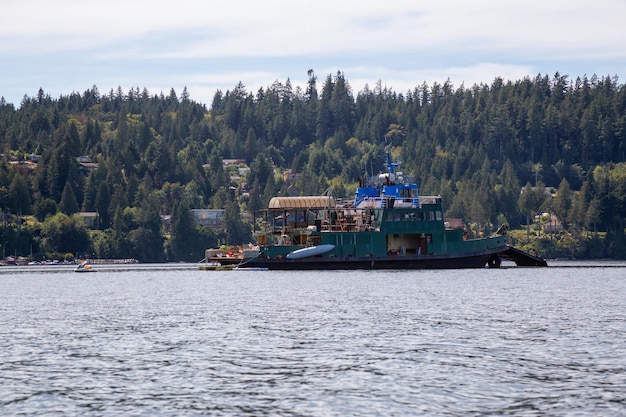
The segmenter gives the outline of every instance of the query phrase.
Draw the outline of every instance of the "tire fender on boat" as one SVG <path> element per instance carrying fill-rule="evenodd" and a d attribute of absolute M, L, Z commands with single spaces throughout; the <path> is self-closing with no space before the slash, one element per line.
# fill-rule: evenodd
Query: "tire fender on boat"
<path fill-rule="evenodd" d="M 501 260 L 499 256 L 496 254 L 494 254 L 488 261 L 488 267 L 491 268 L 500 268 L 501 264 Z"/>

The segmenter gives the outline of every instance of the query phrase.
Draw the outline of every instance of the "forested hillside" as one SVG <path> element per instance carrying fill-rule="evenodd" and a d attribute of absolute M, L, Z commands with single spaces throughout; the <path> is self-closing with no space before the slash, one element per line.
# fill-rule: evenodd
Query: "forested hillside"
<path fill-rule="evenodd" d="M 31 255 L 37 258 L 73 254 L 107 258 L 132 257 L 144 261 L 202 260 L 204 249 L 222 243 L 239 244 L 253 240 L 245 214 L 265 206 L 271 197 L 296 190 L 303 195 L 331 192 L 335 196 L 351 196 L 359 178 L 382 170 L 386 151 L 402 162 L 401 170 L 415 177 L 423 194 L 442 194 L 447 216 L 463 218 L 473 234 L 490 233 L 506 222 L 512 229 L 526 227 L 540 213 L 554 214 L 562 227 L 555 234 L 529 228 L 527 234 L 540 235 L 535 247 L 562 256 L 625 256 L 626 184 L 626 88 L 613 77 L 538 76 L 510 82 L 497 78 L 490 85 L 454 86 L 450 83 L 417 86 L 411 91 L 399 93 L 378 85 L 354 92 L 341 72 L 327 76 L 321 86 L 312 70 L 305 89 L 293 88 L 288 79 L 251 93 L 241 84 L 226 92 L 217 91 L 210 106 L 191 100 L 187 89 L 156 95 L 144 89 L 112 90 L 102 95 L 97 88 L 52 99 L 42 88 L 34 98 L 26 96 L 18 106 L 0 99 L 0 206 L 3 210 L 0 237 L 4 254 Z M 225 208 L 225 230 L 215 231 L 194 226 L 189 208 Z M 224 167 L 223 159 L 243 159 L 249 170 L 240 181 Z M 96 230 L 89 229 L 77 212 L 97 212 Z M 98 165 L 96 169 L 87 169 L 76 161 L 79 156 Z M 297 175 L 293 183 L 281 175 L 289 170 Z M 167 231 L 163 224 L 163 216 L 172 216 Z"/>

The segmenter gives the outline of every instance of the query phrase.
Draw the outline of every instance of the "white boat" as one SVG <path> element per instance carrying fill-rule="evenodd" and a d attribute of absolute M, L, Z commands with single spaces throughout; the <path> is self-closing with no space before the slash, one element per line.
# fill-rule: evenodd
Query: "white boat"
<path fill-rule="evenodd" d="M 304 258 L 323 254 L 335 248 L 335 246 L 331 244 L 324 244 L 302 248 L 294 251 L 286 255 L 286 259 L 300 259 Z"/>
<path fill-rule="evenodd" d="M 92 269 L 91 265 L 84 263 L 80 263 L 74 270 L 74 272 L 94 272 L 96 271 Z"/>

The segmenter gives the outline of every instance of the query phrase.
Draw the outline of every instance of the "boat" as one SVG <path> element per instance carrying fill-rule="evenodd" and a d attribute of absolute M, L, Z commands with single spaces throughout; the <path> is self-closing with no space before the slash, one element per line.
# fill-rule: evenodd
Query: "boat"
<path fill-rule="evenodd" d="M 85 262 L 84 262 L 80 264 L 74 269 L 74 272 L 78 272 L 82 273 L 85 272 L 95 272 L 94 268 L 93 270 L 92 267 L 92 266 Z"/>
<path fill-rule="evenodd" d="M 320 255 L 334 249 L 335 245 L 329 244 L 325 244 L 321 245 L 318 245 L 301 248 L 287 254 L 286 257 L 288 259 L 299 259 L 313 256 Z"/>
<path fill-rule="evenodd" d="M 259 253 L 258 247 L 250 243 L 246 245 L 236 246 L 222 246 L 219 248 L 211 248 L 205 250 L 205 258 L 199 262 L 199 269 L 207 271 L 226 270 L 230 270 L 235 269 L 247 259 L 254 257 Z"/>
<path fill-rule="evenodd" d="M 205 249 L 205 256 L 204 260 L 205 262 L 204 269 L 210 269 L 211 265 L 216 267 L 225 266 L 234 266 L 240 264 L 247 257 L 253 256 L 258 252 L 252 244 L 250 244 L 243 246 L 223 246 L 219 248 Z"/>
<path fill-rule="evenodd" d="M 342 200 L 329 195 L 272 198 L 267 208 L 254 213 L 254 232 L 258 245 L 253 253 L 248 252 L 237 268 L 258 268 L 274 270 L 439 269 L 479 268 L 500 268 L 503 259 L 513 261 L 518 266 L 548 266 L 545 260 L 512 247 L 507 242 L 506 227 L 502 226 L 492 235 L 470 239 L 461 219 L 444 219 L 441 196 L 419 196 L 417 184 L 397 170 L 399 163 L 392 163 L 388 152 L 386 172 L 361 180 L 353 198 Z"/>

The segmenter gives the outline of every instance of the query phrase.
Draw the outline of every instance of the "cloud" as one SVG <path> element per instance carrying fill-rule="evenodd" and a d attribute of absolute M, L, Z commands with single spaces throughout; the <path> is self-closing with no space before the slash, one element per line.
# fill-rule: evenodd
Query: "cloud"
<path fill-rule="evenodd" d="M 217 4 L 196 0 L 115 0 L 104 2 L 77 0 L 25 0 L 4 5 L 0 19 L 0 93 L 9 99 L 35 93 L 40 86 L 55 95 L 88 88 L 95 84 L 103 89 L 114 88 L 149 87 L 167 92 L 187 85 L 193 99 L 197 99 L 195 91 L 201 91 L 203 102 L 207 91 L 231 89 L 240 81 L 253 91 L 289 77 L 295 85 L 307 83 L 306 71 L 312 67 L 320 78 L 341 70 L 356 91 L 367 84 L 371 87 L 379 80 L 400 93 L 426 82 L 451 80 L 455 86 L 490 82 L 497 76 L 510 80 L 558 71 L 575 76 L 597 73 L 623 75 L 626 71 L 626 50 L 622 45 L 626 32 L 622 19 L 626 12 L 626 3 L 621 0 L 572 0 L 566 3 L 535 0 L 521 2 L 441 0 L 434 2 L 407 0 L 344 2 L 321 0 L 314 2 L 233 0 Z"/>
<path fill-rule="evenodd" d="M 10 3 L 4 6 L 0 37 L 13 42 L 2 42 L 1 50 L 21 51 L 25 53 L 84 49 L 88 52 L 110 46 L 117 46 L 111 53 L 122 52 L 120 45 L 145 58 L 207 58 L 223 56 L 254 56 L 327 55 L 386 51 L 399 52 L 445 49 L 450 52 L 497 50 L 501 54 L 513 54 L 521 49 L 544 55 L 557 50 L 567 56 L 576 56 L 577 52 L 594 53 L 626 54 L 621 44 L 626 33 L 622 20 L 626 7 L 624 2 L 607 0 L 596 2 L 590 8 L 588 1 L 574 0 L 566 4 L 534 0 L 504 4 L 495 0 L 422 2 L 406 1 L 381 2 L 368 0 L 353 4 L 323 0 L 311 4 L 280 0 L 262 2 L 235 0 L 214 5 L 192 0 L 164 1 L 133 0 L 129 1 L 86 2 L 81 0 L 58 0 L 53 2 L 37 0 Z M 163 42 L 164 48 L 159 49 L 154 41 Z"/>

